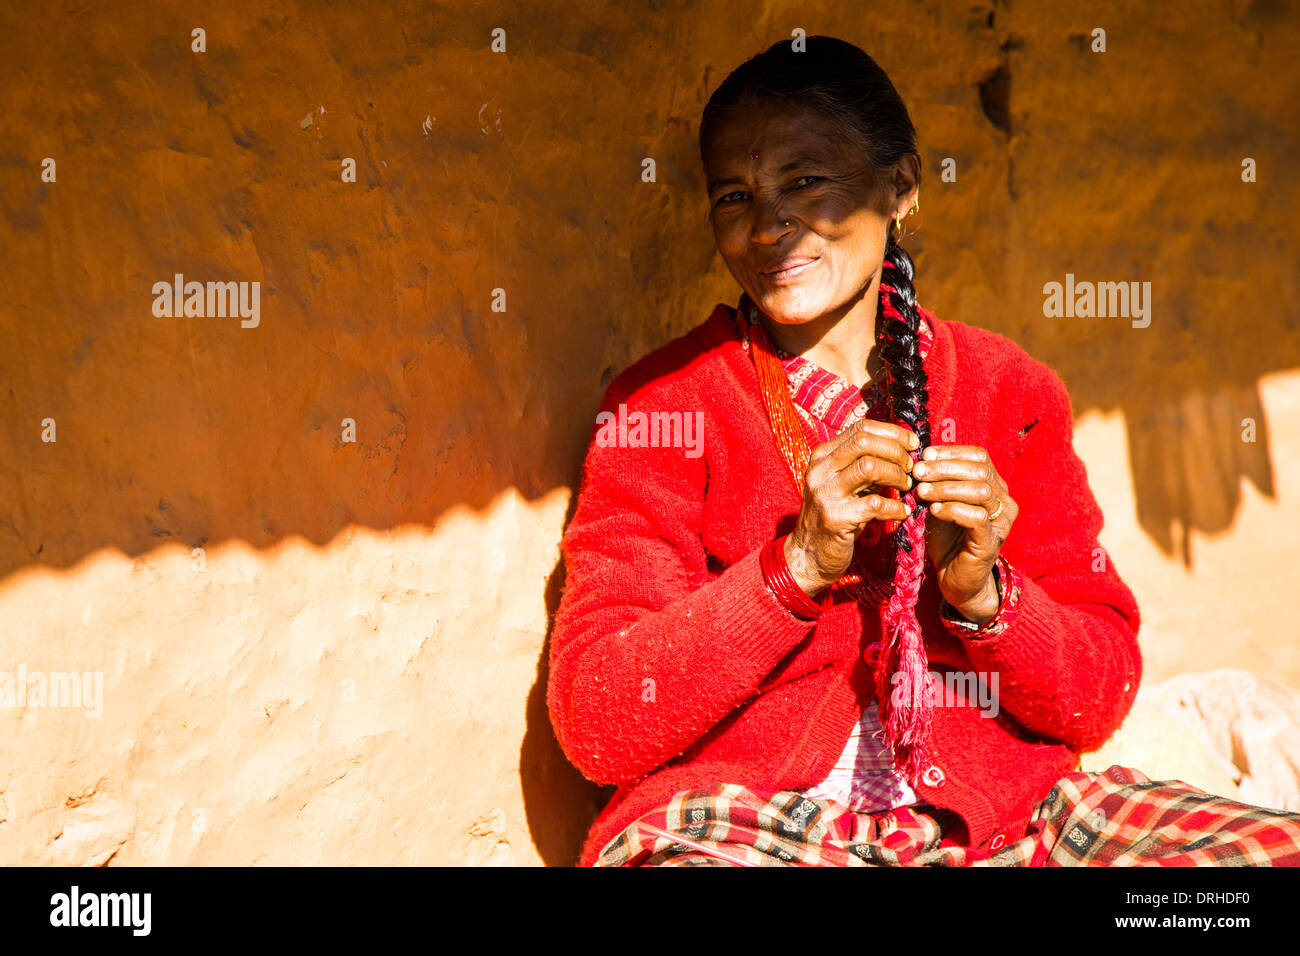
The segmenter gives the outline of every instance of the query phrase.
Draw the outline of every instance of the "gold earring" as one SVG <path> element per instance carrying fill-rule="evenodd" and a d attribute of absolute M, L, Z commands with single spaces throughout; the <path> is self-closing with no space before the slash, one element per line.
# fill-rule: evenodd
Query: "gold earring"
<path fill-rule="evenodd" d="M 895 221 L 898 229 L 898 239 L 901 240 L 903 233 L 901 222 L 904 214 L 900 213 L 896 217 Z"/>
<path fill-rule="evenodd" d="M 909 215 L 913 214 L 919 211 L 919 190 L 917 195 L 914 199 L 914 203 L 911 209 L 908 214 Z"/>

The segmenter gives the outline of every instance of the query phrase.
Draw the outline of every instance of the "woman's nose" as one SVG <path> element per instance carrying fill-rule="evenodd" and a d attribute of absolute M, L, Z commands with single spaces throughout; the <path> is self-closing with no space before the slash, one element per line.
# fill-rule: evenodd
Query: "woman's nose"
<path fill-rule="evenodd" d="M 772 241 L 787 233 L 791 227 L 791 217 L 787 214 L 782 214 L 778 205 L 774 202 L 762 204 L 757 207 L 752 231 L 755 238 L 764 241 Z"/>

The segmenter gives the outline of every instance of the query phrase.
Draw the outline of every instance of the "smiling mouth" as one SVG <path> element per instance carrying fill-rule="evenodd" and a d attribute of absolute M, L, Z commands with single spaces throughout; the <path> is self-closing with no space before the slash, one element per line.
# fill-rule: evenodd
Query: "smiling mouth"
<path fill-rule="evenodd" d="M 760 270 L 759 274 L 767 279 L 778 282 L 796 279 L 800 277 L 819 261 L 820 257 L 797 261 L 793 264 L 770 271 Z"/>

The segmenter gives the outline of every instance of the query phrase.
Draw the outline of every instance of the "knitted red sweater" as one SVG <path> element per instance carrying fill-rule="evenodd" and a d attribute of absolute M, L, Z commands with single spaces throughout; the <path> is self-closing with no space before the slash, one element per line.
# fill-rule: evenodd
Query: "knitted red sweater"
<path fill-rule="evenodd" d="M 802 502 L 773 438 L 751 361 L 738 341 L 730 307 L 719 304 L 706 322 L 641 359 L 613 381 L 600 408 L 632 424 L 620 446 L 597 440 L 603 419 L 592 428 L 575 514 L 562 539 L 567 578 L 551 637 L 548 707 L 558 740 L 570 761 L 593 781 L 619 787 L 590 830 L 579 864 L 590 865 L 613 835 L 678 791 L 727 781 L 766 790 L 805 789 L 826 777 L 874 689 L 863 649 L 882 638 L 879 614 L 848 599 L 829 608 L 815 624 L 791 615 L 766 587 L 758 564 L 761 546 L 793 528 Z M 1097 539 L 1103 519 L 1073 445 L 1071 401 L 1058 374 L 1003 336 L 926 312 L 936 337 L 925 363 L 934 443 L 983 445 L 1021 508 L 1002 552 L 1025 578 L 1018 616 L 1005 632 L 990 638 L 958 638 L 941 625 L 933 566 L 929 562 L 917 609 L 932 670 L 997 674 L 998 714 L 935 702 L 931 751 L 934 765 L 917 791 L 920 801 L 957 812 L 967 827 L 956 839 L 969 846 L 1016 838 L 1054 781 L 1113 733 L 1132 705 L 1140 680 L 1139 609 Z M 675 413 L 703 425 L 702 446 L 672 448 L 636 429 L 637 413 Z"/>

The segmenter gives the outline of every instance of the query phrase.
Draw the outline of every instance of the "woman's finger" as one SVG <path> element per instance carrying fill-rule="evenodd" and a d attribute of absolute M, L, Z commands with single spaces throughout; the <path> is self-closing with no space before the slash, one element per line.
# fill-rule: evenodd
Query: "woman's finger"
<path fill-rule="evenodd" d="M 986 508 L 990 512 L 995 511 L 1001 498 L 997 487 L 989 482 L 978 480 L 969 481 L 963 480 L 933 482 L 926 480 L 917 484 L 916 493 L 919 498 L 932 502 L 953 501 L 966 503 Z"/>
<path fill-rule="evenodd" d="M 998 478 L 996 470 L 989 461 L 958 458 L 952 458 L 939 461 L 918 461 L 912 470 L 918 481 L 959 480 L 986 481 L 994 484 Z"/>
<path fill-rule="evenodd" d="M 871 494 L 855 500 L 854 504 L 855 512 L 858 516 L 858 527 L 865 527 L 868 522 L 874 520 L 883 520 L 902 521 L 908 517 L 909 511 L 904 502 L 884 496 Z"/>
<path fill-rule="evenodd" d="M 912 472 L 918 480 L 934 481 L 944 479 L 958 479 L 984 481 L 993 484 L 1004 497 L 1009 493 L 1009 488 L 991 460 L 986 457 L 980 459 L 962 458 L 953 458 L 936 461 L 917 461 Z"/>
<path fill-rule="evenodd" d="M 922 455 L 922 459 L 926 461 L 940 461 L 950 459 L 969 459 L 979 461 L 991 461 L 986 449 L 981 446 L 973 445 L 944 445 L 932 444 L 926 448 Z"/>
<path fill-rule="evenodd" d="M 870 455 L 862 455 L 851 462 L 835 476 L 835 485 L 843 495 L 861 495 L 874 487 L 885 486 L 907 491 L 912 487 L 913 481 L 910 475 L 894 461 L 875 457 Z"/>
<path fill-rule="evenodd" d="M 976 536 L 987 535 L 990 542 L 994 539 L 994 524 L 989 518 L 989 513 L 985 508 L 961 502 L 944 501 L 931 503 L 928 508 L 929 513 L 940 519 L 952 522 L 973 532 Z"/>
<path fill-rule="evenodd" d="M 895 424 L 868 419 L 864 419 L 819 448 L 826 448 L 824 464 L 838 472 L 850 466 L 860 456 L 867 455 L 891 461 L 904 471 L 911 471 L 912 461 L 908 443 L 913 436 L 904 428 Z"/>

